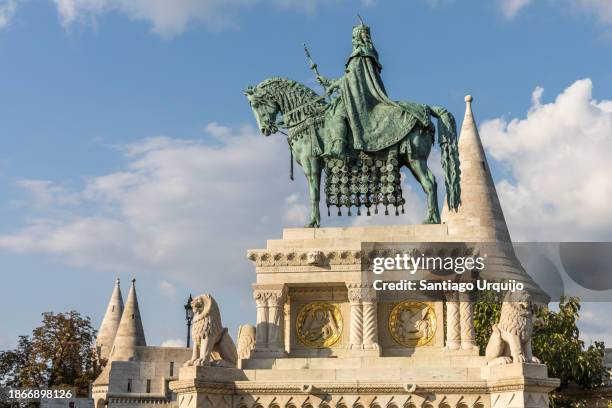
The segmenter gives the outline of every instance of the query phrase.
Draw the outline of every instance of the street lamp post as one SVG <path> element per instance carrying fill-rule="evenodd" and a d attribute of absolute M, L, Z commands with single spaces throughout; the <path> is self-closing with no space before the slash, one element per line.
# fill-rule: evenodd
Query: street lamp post
<path fill-rule="evenodd" d="M 185 311 L 185 316 L 187 324 L 187 336 L 186 343 L 188 349 L 190 346 L 190 334 L 193 317 L 194 316 L 193 311 L 191 305 L 191 303 L 193 299 L 191 294 L 190 294 L 186 304 L 184 305 Z"/>

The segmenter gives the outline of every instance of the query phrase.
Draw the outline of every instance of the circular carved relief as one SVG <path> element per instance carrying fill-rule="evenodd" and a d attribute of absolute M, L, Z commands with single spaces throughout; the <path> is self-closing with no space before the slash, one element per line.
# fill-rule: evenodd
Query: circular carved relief
<path fill-rule="evenodd" d="M 414 301 L 404 301 L 395 305 L 392 309 L 388 320 L 389 331 L 394 341 L 398 344 L 407 347 L 414 347 L 426 345 L 432 340 L 435 334 L 437 326 L 437 322 L 435 313 L 432 307 L 426 303 Z"/>
<path fill-rule="evenodd" d="M 305 346 L 317 348 L 326 348 L 331 346 L 338 342 L 341 336 L 343 328 L 343 322 L 341 313 L 339 307 L 333 304 L 326 302 L 317 301 L 306 304 L 302 306 L 298 313 L 296 321 L 296 334 L 299 341 Z"/>

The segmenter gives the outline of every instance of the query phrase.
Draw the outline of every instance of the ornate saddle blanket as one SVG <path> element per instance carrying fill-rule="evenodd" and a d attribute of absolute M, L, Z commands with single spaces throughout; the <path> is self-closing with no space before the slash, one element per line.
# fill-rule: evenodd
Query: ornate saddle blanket
<path fill-rule="evenodd" d="M 329 216 L 331 206 L 336 206 L 340 216 L 342 207 L 348 208 L 349 217 L 353 206 L 357 209 L 357 215 L 361 215 L 361 207 L 365 205 L 368 217 L 371 213 L 371 208 L 374 207 L 374 213 L 378 215 L 378 205 L 385 206 L 385 215 L 389 215 L 388 206 L 395 206 L 395 214 L 399 215 L 398 207 L 403 214 L 405 201 L 402 194 L 400 169 L 397 157 L 397 149 L 390 149 L 387 158 L 374 158 L 364 154 L 356 158 L 346 160 L 338 159 L 327 159 L 325 168 L 324 187 Z"/>

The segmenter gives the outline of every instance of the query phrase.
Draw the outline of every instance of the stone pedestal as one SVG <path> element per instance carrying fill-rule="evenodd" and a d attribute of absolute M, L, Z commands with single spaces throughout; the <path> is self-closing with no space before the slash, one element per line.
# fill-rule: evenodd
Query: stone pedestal
<path fill-rule="evenodd" d="M 178 394 L 178 408 L 321 408 L 423 408 L 507 408 L 546 407 L 547 393 L 557 386 L 558 380 L 547 378 L 545 365 L 517 364 L 489 367 L 476 348 L 473 320 L 473 304 L 465 294 L 449 293 L 420 300 L 407 300 L 402 293 L 386 293 L 375 291 L 362 270 L 362 243 L 367 242 L 453 242 L 462 240 L 449 234 L 446 225 L 412 225 L 407 226 L 304 229 L 285 229 L 282 239 L 268 241 L 266 249 L 249 251 L 249 259 L 255 264 L 256 276 L 253 291 L 256 307 L 256 345 L 249 358 L 241 360 L 241 369 L 188 367 L 181 369 L 179 381 L 173 382 L 170 387 Z M 406 342 L 398 333 L 406 316 L 414 316 L 420 312 L 419 324 L 427 326 L 427 335 L 417 342 Z M 508 258 L 503 265 L 509 265 L 514 261 Z M 425 276 L 422 270 L 416 276 Z"/>
<path fill-rule="evenodd" d="M 236 389 L 235 385 L 236 381 L 244 381 L 246 377 L 241 369 L 214 367 L 192 367 L 182 367 L 179 372 L 179 380 L 170 383 L 170 389 L 177 394 L 178 407 L 183 408 L 231 408 L 235 406 L 234 401 L 234 396 Z"/>
<path fill-rule="evenodd" d="M 558 379 L 548 378 L 546 365 L 541 364 L 519 363 L 511 364 L 490 366 L 486 366 L 481 369 L 482 378 L 487 380 L 489 391 L 490 389 L 491 408 L 544 408 L 549 406 L 549 392 L 560 385 Z"/>

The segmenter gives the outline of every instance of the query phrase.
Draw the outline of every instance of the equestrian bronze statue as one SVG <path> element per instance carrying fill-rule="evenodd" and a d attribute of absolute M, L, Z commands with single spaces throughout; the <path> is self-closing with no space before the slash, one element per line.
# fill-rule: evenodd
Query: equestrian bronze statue
<path fill-rule="evenodd" d="M 406 166 L 421 185 L 427 196 L 427 215 L 423 223 L 440 223 L 436 178 L 426 164 L 435 140 L 435 128 L 430 117 L 437 118 L 438 137 L 445 180 L 448 209 L 457 210 L 461 203 L 459 162 L 455 118 L 443 107 L 389 100 L 380 75 L 382 67 L 368 27 L 362 22 L 353 28 L 353 50 L 346 62 L 344 75 L 336 80 L 321 76 L 307 49 L 306 53 L 319 83 L 326 89 L 323 96 L 302 84 L 286 78 L 274 77 L 244 91 L 252 108 L 260 131 L 266 136 L 279 132 L 280 128 L 285 129 L 292 156 L 303 168 L 308 182 L 311 207 L 310 220 L 306 227 L 320 227 L 320 187 L 322 173 L 324 169 L 324 188 L 329 215 L 332 207 L 337 207 L 339 216 L 343 207 L 347 207 L 349 216 L 353 207 L 359 216 L 364 206 L 367 214 L 378 213 L 379 205 L 387 215 L 389 206 L 395 207 L 395 213 L 404 212 L 405 201 L 402 195 L 401 168 Z"/>

